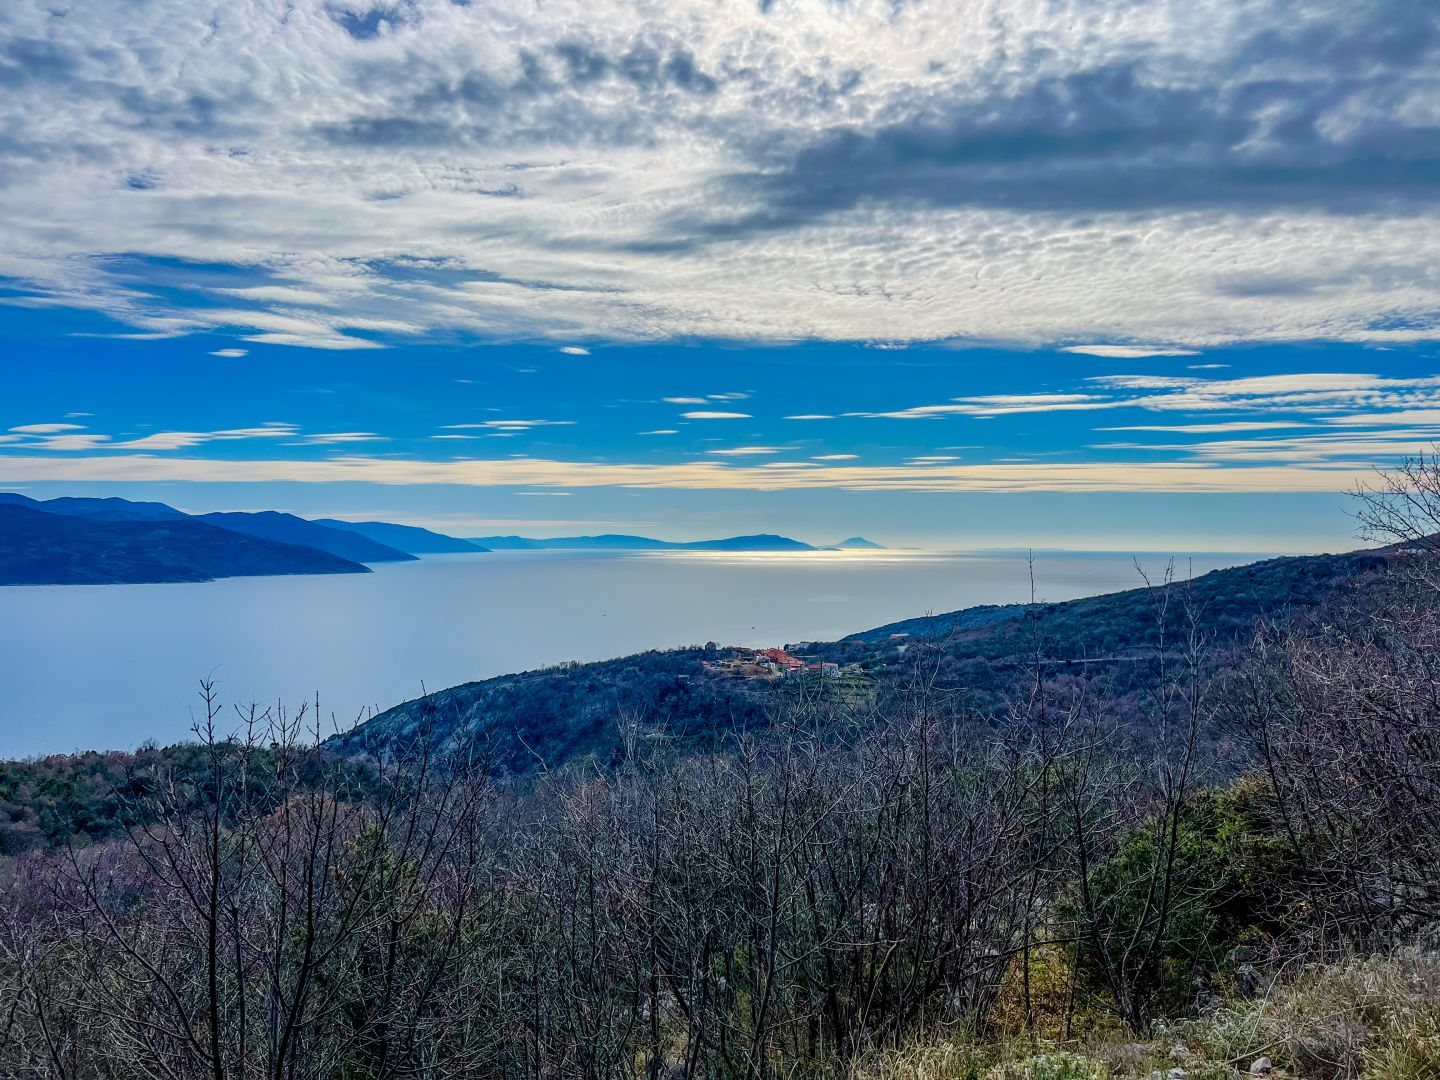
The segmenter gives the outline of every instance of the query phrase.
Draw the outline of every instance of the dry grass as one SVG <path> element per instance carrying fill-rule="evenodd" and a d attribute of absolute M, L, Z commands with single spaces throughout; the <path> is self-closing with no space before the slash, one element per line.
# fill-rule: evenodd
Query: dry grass
<path fill-rule="evenodd" d="M 1440 1028 L 1440 959 L 1414 953 L 1307 970 L 1292 982 L 1279 985 L 1259 1000 L 1233 1003 L 1209 1019 L 1181 1025 L 1175 1033 L 1187 1037 L 1207 1058 L 1247 1066 L 1255 1057 L 1268 1056 L 1276 1066 L 1308 1080 L 1392 1080 L 1440 1080 L 1440 1045 L 1435 1037 Z"/>
<path fill-rule="evenodd" d="M 1184 1068 L 1187 1080 L 1243 1080 L 1252 1061 L 1264 1055 L 1275 1064 L 1275 1080 L 1440 1080 L 1440 957 L 1412 953 L 1309 969 L 1258 999 L 1232 1002 L 1214 1016 L 1162 1027 L 1149 1042 L 1130 1041 L 1106 1031 L 1065 1047 L 1042 1043 L 1039 1054 L 1028 1041 L 1016 1038 L 980 1043 L 963 1035 L 949 1035 L 866 1056 L 847 1070 L 847 1080 L 1096 1080 L 1165 1077 L 1171 1068 Z"/>
<path fill-rule="evenodd" d="M 1012 1041 L 978 1044 L 963 1038 L 946 1038 L 917 1042 L 901 1049 L 872 1055 L 853 1065 L 846 1080 L 1109 1080 L 1114 1073 L 1105 1062 L 1072 1049 L 1043 1045 L 1038 1053 L 1028 1042 Z"/>

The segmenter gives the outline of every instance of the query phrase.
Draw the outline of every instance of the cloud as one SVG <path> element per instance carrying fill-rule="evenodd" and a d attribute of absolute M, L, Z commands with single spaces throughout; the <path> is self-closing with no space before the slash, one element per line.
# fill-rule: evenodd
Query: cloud
<path fill-rule="evenodd" d="M 1182 434 L 1204 434 L 1272 430 L 1311 426 L 1303 422 L 1271 421 L 1229 421 L 1225 422 L 1189 424 L 1181 425 L 1135 425 L 1099 428 L 1102 431 L 1129 431 L 1164 432 Z"/>
<path fill-rule="evenodd" d="M 682 417 L 688 419 L 716 420 L 725 419 L 747 419 L 752 418 L 750 414 L 736 412 L 714 411 L 693 411 L 681 413 Z"/>
<path fill-rule="evenodd" d="M 575 356 L 587 356 L 591 354 L 589 349 L 583 347 L 570 345 L 561 347 L 558 351 L 563 354 Z"/>
<path fill-rule="evenodd" d="M 1254 376 L 1228 379 L 1209 379 L 1196 376 L 1157 376 L 1131 375 L 1097 376 L 1086 380 L 1092 384 L 1119 391 L 1163 391 L 1159 393 L 1130 396 L 1126 402 L 1151 410 L 1170 411 L 1262 410 L 1312 413 L 1344 409 L 1386 407 L 1402 408 L 1440 401 L 1440 376 L 1390 377 L 1361 373 L 1320 372 Z"/>
<path fill-rule="evenodd" d="M 386 441 L 384 437 L 372 432 L 335 432 L 325 433 L 305 434 L 299 437 L 303 443 L 318 445 L 337 445 L 362 442 Z"/>
<path fill-rule="evenodd" d="M 299 435 L 298 425 L 282 422 L 268 422 L 255 427 L 202 432 L 180 431 L 163 431 L 137 437 L 117 438 L 108 434 L 87 432 L 78 424 L 33 424 L 10 429 L 12 435 L 5 441 L 20 450 L 39 450 L 72 453 L 98 449 L 131 454 L 188 449 L 219 441 L 290 438 Z"/>
<path fill-rule="evenodd" d="M 1066 346 L 1061 350 L 1065 352 L 1108 358 L 1135 358 L 1185 356 L 1196 355 L 1198 351 L 1191 349 L 1182 349 L 1136 345 L 1103 344 Z"/>
<path fill-rule="evenodd" d="M 836 418 L 832 415 L 826 414 L 799 414 L 783 417 L 787 420 L 804 421 L 828 420 Z"/>
<path fill-rule="evenodd" d="M 248 483 L 265 482 L 354 483 L 572 489 L 606 487 L 630 489 L 780 491 L 816 489 L 910 492 L 1304 492 L 1346 491 L 1371 470 L 1352 461 L 1334 462 L 1292 454 L 1245 464 L 1226 463 L 1224 456 L 1239 461 L 1239 448 L 1232 455 L 1220 450 L 1201 460 L 1170 462 L 1107 461 L 869 466 L 781 462 L 774 468 L 707 461 L 672 464 L 610 464 L 530 458 L 430 461 L 369 457 L 333 457 L 323 460 L 247 460 L 162 457 L 140 454 L 98 457 L 0 456 L 0 484 L 85 481 Z"/>
<path fill-rule="evenodd" d="M 676 429 L 658 429 L 656 430 L 636 433 L 645 436 L 666 436 L 679 434 Z"/>
<path fill-rule="evenodd" d="M 1424 409 L 1406 409 L 1385 413 L 1365 413 L 1342 416 L 1330 416 L 1318 418 L 1324 423 L 1347 426 L 1433 426 L 1440 429 L 1440 407 Z"/>
<path fill-rule="evenodd" d="M 1204 461 L 1261 464 L 1283 464 L 1293 467 L 1308 464 L 1343 464 L 1353 468 L 1362 468 L 1366 462 L 1377 460 L 1394 460 L 1400 456 L 1430 453 L 1440 436 L 1440 429 L 1421 430 L 1398 429 L 1358 433 L 1303 435 L 1289 437 L 1222 440 L 1161 446 L 1133 444 L 1108 444 L 1095 447 L 1100 450 L 1142 450 L 1148 452 L 1160 450 L 1184 454 Z"/>
<path fill-rule="evenodd" d="M 574 425 L 575 421 L 563 420 L 523 419 L 499 419 L 482 422 L 442 425 L 442 430 L 459 430 L 498 429 L 508 431 L 523 431 L 538 427 Z"/>
<path fill-rule="evenodd" d="M 707 404 L 708 399 L 703 397 L 667 397 L 660 399 L 666 403 L 680 405 L 702 405 Z"/>
<path fill-rule="evenodd" d="M 851 453 L 838 453 L 836 454 L 816 455 L 812 460 L 819 461 L 835 461 L 854 460 L 858 459 L 859 455 Z"/>
<path fill-rule="evenodd" d="M 84 425 L 65 423 L 40 423 L 38 424 L 21 425 L 8 429 L 12 433 L 22 435 L 46 435 L 69 431 L 78 431 L 84 429 Z"/>
<path fill-rule="evenodd" d="M 722 449 L 712 449 L 705 452 L 711 455 L 726 456 L 763 456 L 772 455 L 784 452 L 783 448 L 764 446 L 743 446 L 734 448 Z"/>
<path fill-rule="evenodd" d="M 296 4 L 285 10 L 207 0 L 78 1 L 62 10 L 44 0 L 14 0 L 0 7 L 0 263 L 8 305 L 81 308 L 117 319 L 126 337 L 224 333 L 258 343 L 327 349 L 376 348 L 399 336 L 598 341 L 849 339 L 883 344 L 946 338 L 1025 345 L 1161 341 L 1172 352 L 1241 340 L 1410 342 L 1440 340 L 1434 251 L 1440 238 L 1440 31 L 1426 4 L 1405 0 L 1316 5 L 1267 0 L 1120 5 L 1102 2 L 889 3 L 724 5 L 688 0 L 658 6 L 606 0 Z"/>
<path fill-rule="evenodd" d="M 891 419 L 941 419 L 948 416 L 971 416 L 984 418 L 1025 413 L 1105 409 L 1117 407 L 1123 403 L 1118 400 L 1091 394 L 1022 394 L 1018 395 L 992 395 L 958 398 L 953 403 L 918 406 L 894 411 L 850 414 L 865 417 Z"/>
<path fill-rule="evenodd" d="M 239 348 L 224 348 L 212 351 L 208 355 L 225 358 L 240 358 L 248 355 L 248 350 Z"/>

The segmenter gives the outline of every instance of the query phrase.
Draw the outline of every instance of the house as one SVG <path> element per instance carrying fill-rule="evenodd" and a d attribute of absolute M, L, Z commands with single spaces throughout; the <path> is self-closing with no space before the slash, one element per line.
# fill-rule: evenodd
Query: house
<path fill-rule="evenodd" d="M 778 665 L 784 669 L 795 669 L 805 666 L 803 661 L 778 648 L 770 648 L 763 651 L 761 655 L 768 661 Z"/>

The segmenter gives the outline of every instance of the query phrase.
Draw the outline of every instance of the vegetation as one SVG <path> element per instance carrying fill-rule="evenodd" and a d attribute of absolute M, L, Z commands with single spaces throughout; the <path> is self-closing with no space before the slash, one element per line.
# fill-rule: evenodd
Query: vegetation
<path fill-rule="evenodd" d="M 1440 623 L 1430 556 L 1407 548 L 1386 577 L 1301 620 L 1258 627 L 1242 647 L 1213 641 L 1208 593 L 1167 579 L 1124 601 L 1149 638 L 1125 682 L 1056 665 L 1040 621 L 1031 618 L 997 709 L 945 682 L 950 646 L 910 649 L 881 673 L 882 692 L 831 692 L 824 677 L 707 701 L 709 682 L 685 678 L 706 650 L 679 651 L 456 688 L 377 737 L 322 744 L 306 713 L 223 713 L 211 696 L 194 746 L 121 758 L 99 755 L 10 767 L 3 795 L 20 813 L 0 873 L 0 1075 L 68 1077 L 815 1077 L 1055 1080 L 1166 1076 L 1213 1080 L 1251 1070 L 1323 1080 L 1440 1076 L 1440 970 L 1432 950 L 1440 922 Z M 543 732 L 548 741 L 522 771 L 514 747 Z M 752 711 L 719 718 L 705 712 L 744 699 Z"/>

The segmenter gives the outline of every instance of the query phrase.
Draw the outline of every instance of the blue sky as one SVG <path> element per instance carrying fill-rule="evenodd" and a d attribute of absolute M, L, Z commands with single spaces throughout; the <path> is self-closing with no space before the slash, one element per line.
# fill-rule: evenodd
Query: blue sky
<path fill-rule="evenodd" d="M 1374 467 L 1429 447 L 1440 429 L 1440 28 L 1409 0 L 1297 5 L 1283 0 L 1157 2 L 847 2 L 462 4 L 446 0 L 227 4 L 17 0 L 0 11 L 0 485 L 42 496 L 78 492 L 164 499 L 186 509 L 259 508 L 412 521 L 468 534 L 628 531 L 680 538 L 774 530 L 821 542 L 859 533 L 893 544 L 1265 551 L 1333 549 L 1352 542 L 1344 492 Z"/>

